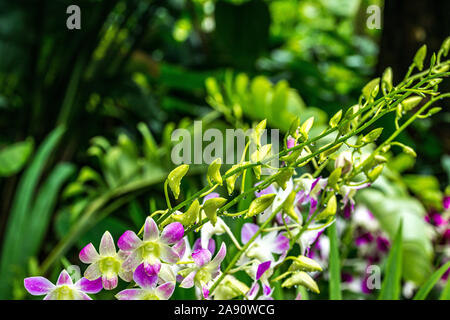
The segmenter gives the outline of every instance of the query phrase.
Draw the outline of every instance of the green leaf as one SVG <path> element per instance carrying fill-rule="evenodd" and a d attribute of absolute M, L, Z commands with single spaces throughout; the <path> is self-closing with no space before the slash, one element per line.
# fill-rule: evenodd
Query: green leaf
<path fill-rule="evenodd" d="M 26 163 L 33 150 L 34 145 L 33 140 L 31 138 L 27 139 L 27 140 L 9 145 L 1 150 L 0 151 L 0 177 L 5 177 L 10 176 L 20 171 Z"/>
<path fill-rule="evenodd" d="M 377 180 L 372 187 L 359 191 L 356 196 L 356 201 L 367 206 L 377 219 L 382 229 L 388 233 L 391 239 L 395 237 L 396 231 L 401 220 L 403 220 L 403 244 L 402 248 L 403 254 L 403 269 L 402 274 L 404 279 L 412 281 L 419 285 L 425 281 L 431 273 L 432 267 L 433 250 L 431 242 L 427 235 L 427 229 L 424 217 L 426 211 L 422 204 L 416 199 L 409 196 L 402 185 L 386 178 L 382 175 Z"/>
<path fill-rule="evenodd" d="M 441 300 L 450 300 L 450 280 L 448 279 L 447 278 L 447 282 L 441 294 L 440 299 Z"/>
<path fill-rule="evenodd" d="M 47 137 L 39 148 L 31 164 L 26 170 L 20 180 L 15 194 L 8 220 L 4 239 L 0 265 L 0 273 L 5 280 L 0 281 L 0 300 L 9 296 L 9 292 L 13 279 L 14 269 L 23 268 L 25 261 L 23 261 L 22 251 L 26 245 L 22 240 L 26 236 L 27 216 L 32 209 L 32 204 L 33 198 L 36 192 L 36 187 L 50 155 L 60 140 L 65 130 L 64 127 L 60 126 L 53 130 Z"/>
<path fill-rule="evenodd" d="M 330 271 L 329 272 L 330 281 L 329 296 L 330 300 L 342 300 L 341 284 L 340 261 L 338 243 L 338 239 L 336 227 L 336 223 L 333 223 L 327 230 L 330 241 L 330 246 L 329 267 Z"/>
<path fill-rule="evenodd" d="M 400 295 L 401 286 L 402 266 L 402 236 L 403 224 L 404 223 L 400 222 L 393 244 L 388 257 L 386 269 L 384 279 L 382 285 L 380 294 L 378 298 L 380 300 L 398 300 Z"/>
<path fill-rule="evenodd" d="M 442 266 L 431 275 L 429 279 L 425 282 L 416 294 L 413 299 L 416 300 L 424 300 L 437 282 L 450 267 L 450 261 L 447 262 L 447 263 Z"/>

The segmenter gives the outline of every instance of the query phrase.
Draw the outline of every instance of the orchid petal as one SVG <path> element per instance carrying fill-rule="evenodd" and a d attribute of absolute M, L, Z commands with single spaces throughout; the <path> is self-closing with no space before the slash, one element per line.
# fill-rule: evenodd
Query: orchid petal
<path fill-rule="evenodd" d="M 128 230 L 129 231 L 125 231 L 119 239 L 118 241 L 118 245 L 120 249 L 126 251 L 130 251 L 136 249 L 141 243 L 142 242 L 136 234 L 132 231 Z"/>
<path fill-rule="evenodd" d="M 160 247 L 160 256 L 163 261 L 169 263 L 176 263 L 180 258 L 176 251 L 172 248 L 167 245 L 163 244 Z"/>
<path fill-rule="evenodd" d="M 172 295 L 175 289 L 175 284 L 170 282 L 167 282 L 157 287 L 155 291 L 157 296 L 162 300 L 168 300 Z"/>
<path fill-rule="evenodd" d="M 133 279 L 141 288 L 146 289 L 150 289 L 154 288 L 156 284 L 158 279 L 158 275 L 149 275 L 146 271 L 144 267 L 144 264 L 140 264 L 136 269 L 133 275 Z"/>
<path fill-rule="evenodd" d="M 143 240 L 146 241 L 153 241 L 158 239 L 159 237 L 159 231 L 158 227 L 156 223 L 152 218 L 148 217 L 147 218 L 144 223 Z"/>
<path fill-rule="evenodd" d="M 100 278 L 91 281 L 84 277 L 77 281 L 76 286 L 77 287 L 82 291 L 86 293 L 95 294 L 101 291 L 103 287 L 102 284 L 102 279 Z"/>
<path fill-rule="evenodd" d="M 100 257 L 92 243 L 90 243 L 87 245 L 80 251 L 79 256 L 80 260 L 84 263 L 89 264 L 94 262 L 100 258 Z"/>
<path fill-rule="evenodd" d="M 117 287 L 118 283 L 118 279 L 117 275 L 112 277 L 102 276 L 102 278 L 101 279 L 103 287 L 106 290 L 111 290 Z"/>
<path fill-rule="evenodd" d="M 220 266 L 221 263 L 224 259 L 226 255 L 226 248 L 225 243 L 222 242 L 222 244 L 218 252 L 214 258 L 210 263 L 209 266 L 214 269 Z"/>
<path fill-rule="evenodd" d="M 277 237 L 275 240 L 272 251 L 277 254 L 280 254 L 284 252 L 289 249 L 289 239 L 285 236 L 281 234 L 277 236 Z"/>
<path fill-rule="evenodd" d="M 29 277 L 24 279 L 24 286 L 25 288 L 30 294 L 35 295 L 43 295 L 48 293 L 55 288 L 55 285 L 45 278 L 40 276 L 36 276 L 38 277 Z"/>
<path fill-rule="evenodd" d="M 183 238 L 175 244 L 172 248 L 177 254 L 180 259 L 183 257 L 186 251 L 186 240 Z"/>
<path fill-rule="evenodd" d="M 89 265 L 84 274 L 84 277 L 88 279 L 89 280 L 95 280 L 101 277 L 101 271 L 100 271 L 98 263 L 94 263 L 90 265 Z"/>
<path fill-rule="evenodd" d="M 161 241 L 162 241 L 168 244 L 173 244 L 177 242 L 184 237 L 184 229 L 182 224 L 178 222 L 173 222 L 165 227 L 161 235 Z"/>
<path fill-rule="evenodd" d="M 180 285 L 181 288 L 190 288 L 194 286 L 194 279 L 197 272 L 198 271 L 194 271 L 190 273 L 189 273 L 183 280 Z"/>
<path fill-rule="evenodd" d="M 116 298 L 119 300 L 139 300 L 139 298 L 141 295 L 143 291 L 142 289 L 126 289 L 116 294 Z"/>
<path fill-rule="evenodd" d="M 258 230 L 259 228 L 259 226 L 255 224 L 251 223 L 246 223 L 242 226 L 241 233 L 241 240 L 243 244 L 246 244 L 254 235 Z"/>
<path fill-rule="evenodd" d="M 56 284 L 57 286 L 62 285 L 72 285 L 73 283 L 73 282 L 70 276 L 64 268 L 60 274 L 59 276 Z"/>
<path fill-rule="evenodd" d="M 101 239 L 99 250 L 101 256 L 112 256 L 116 254 L 116 250 L 115 246 L 114 241 L 111 235 L 107 230 L 103 235 Z"/>
<path fill-rule="evenodd" d="M 259 280 L 264 273 L 265 272 L 269 269 L 271 265 L 271 261 L 267 261 L 258 265 L 257 271 L 256 274 L 256 280 Z"/>
<path fill-rule="evenodd" d="M 132 252 L 123 263 L 122 266 L 125 270 L 130 271 L 134 271 L 134 270 L 142 261 L 142 256 L 138 250 L 136 250 Z"/>
<path fill-rule="evenodd" d="M 194 261 L 197 266 L 201 267 L 206 264 L 210 262 L 212 257 L 211 252 L 207 249 L 200 249 L 196 250 L 192 253 L 192 257 Z"/>

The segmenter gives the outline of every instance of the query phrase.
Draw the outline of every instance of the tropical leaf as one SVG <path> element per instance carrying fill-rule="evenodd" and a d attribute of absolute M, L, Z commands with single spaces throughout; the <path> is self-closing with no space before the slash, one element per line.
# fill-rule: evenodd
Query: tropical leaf
<path fill-rule="evenodd" d="M 380 300 L 398 300 L 400 296 L 401 287 L 402 265 L 402 242 L 403 222 L 400 222 L 395 238 L 388 257 L 384 278 L 382 285 L 380 294 L 378 298 Z"/>
<path fill-rule="evenodd" d="M 342 300 L 341 283 L 340 261 L 339 252 L 338 239 L 336 227 L 336 223 L 333 223 L 327 230 L 330 243 L 329 270 L 330 268 L 329 275 L 330 279 L 329 286 L 329 296 L 330 300 Z"/>
<path fill-rule="evenodd" d="M 450 261 L 447 262 L 447 263 L 442 266 L 431 275 L 429 279 L 425 282 L 419 290 L 414 297 L 414 300 L 424 300 L 434 286 L 444 274 L 450 267 Z"/>

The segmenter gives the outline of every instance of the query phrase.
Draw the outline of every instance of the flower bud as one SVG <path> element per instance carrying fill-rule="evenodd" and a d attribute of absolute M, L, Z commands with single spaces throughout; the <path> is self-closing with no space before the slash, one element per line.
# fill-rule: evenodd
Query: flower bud
<path fill-rule="evenodd" d="M 443 52 L 444 57 L 446 57 L 447 56 L 450 49 L 450 37 L 447 37 L 442 44 L 441 49 Z"/>
<path fill-rule="evenodd" d="M 342 109 L 333 115 L 329 122 L 329 126 L 332 128 L 336 127 L 339 123 L 342 117 Z"/>
<path fill-rule="evenodd" d="M 233 193 L 235 185 L 235 183 L 240 174 L 240 172 L 235 174 L 234 174 L 226 178 L 227 190 L 230 196 Z M 238 165 L 233 165 L 226 173 L 227 175 L 230 171 L 231 172 L 240 167 L 240 164 L 236 164 Z"/>
<path fill-rule="evenodd" d="M 299 285 L 303 286 L 312 291 L 316 293 L 320 293 L 319 289 L 316 283 L 306 272 L 301 271 L 295 273 L 290 277 L 282 283 L 282 287 L 286 287 L 289 288 L 295 285 Z"/>
<path fill-rule="evenodd" d="M 385 165 L 380 164 L 380 165 L 375 166 L 375 168 L 370 171 L 367 175 L 368 179 L 372 182 L 374 182 L 381 174 L 383 170 L 384 166 Z"/>
<path fill-rule="evenodd" d="M 313 125 L 314 121 L 314 117 L 312 116 L 305 121 L 300 128 L 300 132 L 305 140 L 309 137 L 308 136 L 309 132 Z"/>
<path fill-rule="evenodd" d="M 288 168 L 283 170 L 282 170 L 276 179 L 277 184 L 284 190 L 286 189 L 287 185 L 287 181 L 291 178 L 295 171 L 293 168 Z"/>
<path fill-rule="evenodd" d="M 413 157 L 417 157 L 417 154 L 416 153 L 411 147 L 403 145 L 402 148 L 402 149 L 404 153 Z"/>
<path fill-rule="evenodd" d="M 291 218 L 296 222 L 298 223 L 300 222 L 298 217 L 294 209 L 295 204 L 294 203 L 296 195 L 296 194 L 293 190 L 288 196 L 284 202 L 282 206 L 284 212 Z"/>
<path fill-rule="evenodd" d="M 364 144 L 375 142 L 381 134 L 383 130 L 383 128 L 376 128 L 370 132 L 361 139 L 361 142 L 366 143 Z"/>
<path fill-rule="evenodd" d="M 379 86 L 380 78 L 376 78 L 367 83 L 366 85 L 362 90 L 363 95 L 366 100 L 368 101 L 370 100 L 377 95 L 379 90 Z"/>
<path fill-rule="evenodd" d="M 221 159 L 219 158 L 217 158 L 209 165 L 207 175 L 207 179 L 210 184 L 212 184 L 216 183 L 220 185 L 222 185 L 223 182 L 221 174 L 220 175 Z"/>
<path fill-rule="evenodd" d="M 245 217 L 246 218 L 254 216 L 263 212 L 271 205 L 276 195 L 277 194 L 266 194 L 253 200 Z"/>
<path fill-rule="evenodd" d="M 331 216 L 334 216 L 336 212 L 337 208 L 337 203 L 336 196 L 333 194 L 328 201 L 326 206 L 324 210 L 317 215 L 316 219 L 319 220 L 323 220 L 327 219 Z"/>
<path fill-rule="evenodd" d="M 289 268 L 289 271 L 304 271 L 309 272 L 322 271 L 322 268 L 319 263 L 318 263 L 312 259 L 301 255 L 302 256 L 295 257 L 293 262 Z"/>
<path fill-rule="evenodd" d="M 179 222 L 186 228 L 187 228 L 194 224 L 199 216 L 200 211 L 200 207 L 199 202 L 197 199 L 193 201 L 188 210 L 184 213 L 176 215 L 174 214 L 170 217 L 175 221 Z"/>
<path fill-rule="evenodd" d="M 422 71 L 423 67 L 424 67 L 423 63 L 427 53 L 427 47 L 428 46 L 424 45 L 417 51 L 413 60 L 414 61 L 414 65 L 420 70 L 418 71 Z"/>
<path fill-rule="evenodd" d="M 170 172 L 167 179 L 169 186 L 172 191 L 176 200 L 178 198 L 180 191 L 180 184 L 182 179 L 187 172 L 189 168 L 189 165 L 184 164 L 179 166 Z"/>
<path fill-rule="evenodd" d="M 296 117 L 293 122 L 292 122 L 288 131 L 286 135 L 287 137 L 289 136 L 293 136 L 291 137 L 297 138 L 298 136 L 298 129 L 300 125 L 300 118 L 298 117 Z"/>
<path fill-rule="evenodd" d="M 267 123 L 266 119 L 265 119 L 258 123 L 252 133 L 251 137 L 253 142 L 258 146 L 261 146 L 260 139 L 266 127 L 266 123 Z"/>
<path fill-rule="evenodd" d="M 249 291 L 249 287 L 244 283 L 238 280 L 234 276 L 226 275 L 222 282 L 219 284 L 213 294 L 215 300 L 230 300 L 237 297 L 245 295 Z"/>
<path fill-rule="evenodd" d="M 401 103 L 404 111 L 409 111 L 416 107 L 422 100 L 423 98 L 419 96 L 414 96 L 406 99 Z"/>
<path fill-rule="evenodd" d="M 353 166 L 352 160 L 352 156 L 351 152 L 347 151 L 343 151 L 345 152 L 341 152 L 337 157 L 335 161 L 335 168 L 341 168 L 342 170 L 342 174 L 346 174 L 352 170 L 352 164 Z"/>
<path fill-rule="evenodd" d="M 386 91 L 386 92 L 390 92 L 393 87 L 392 83 L 393 77 L 393 75 L 392 68 L 388 67 L 384 72 L 382 78 L 382 89 Z"/>
<path fill-rule="evenodd" d="M 205 213 L 207 217 L 211 222 L 214 227 L 217 221 L 217 210 L 224 205 L 227 201 L 227 199 L 219 197 L 217 198 L 211 198 L 205 201 L 205 202 L 202 206 L 202 208 Z"/>
<path fill-rule="evenodd" d="M 340 178 L 342 173 L 342 169 L 341 167 L 337 167 L 330 175 L 328 179 L 328 186 L 338 191 L 339 188 L 338 187 L 337 183 Z"/>

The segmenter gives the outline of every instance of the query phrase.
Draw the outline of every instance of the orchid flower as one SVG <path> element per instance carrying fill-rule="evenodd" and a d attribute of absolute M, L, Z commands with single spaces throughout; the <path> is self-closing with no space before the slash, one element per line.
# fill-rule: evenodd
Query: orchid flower
<path fill-rule="evenodd" d="M 147 273 L 143 264 L 140 264 L 136 269 L 133 275 L 133 279 L 140 288 L 125 289 L 125 290 L 119 292 L 116 296 L 117 299 L 122 300 L 168 300 L 172 295 L 174 291 L 175 287 L 175 283 L 171 281 L 170 282 L 166 282 L 158 286 L 157 287 L 158 279 L 158 275 L 150 275 Z"/>
<path fill-rule="evenodd" d="M 241 257 L 238 265 L 244 264 L 253 259 L 255 259 L 260 262 L 271 261 L 275 262 L 273 254 L 279 254 L 283 257 L 289 248 L 289 239 L 281 233 L 280 234 L 276 231 L 272 231 L 263 236 L 259 235 L 253 242 Z M 259 228 L 257 224 L 247 223 L 243 225 L 241 232 L 241 241 L 244 245 L 253 237 Z"/>
<path fill-rule="evenodd" d="M 272 300 L 271 295 L 273 293 L 273 289 L 271 288 L 269 283 L 269 279 L 272 275 L 274 266 L 279 263 L 274 263 L 269 260 L 261 263 L 255 262 L 249 267 L 245 269 L 246 271 L 254 281 L 252 286 L 247 294 L 248 300 L 254 300 L 259 292 L 260 287 L 257 281 L 261 282 L 262 290 L 263 294 L 262 299 L 267 300 Z"/>
<path fill-rule="evenodd" d="M 171 244 L 175 244 L 183 238 L 184 234 L 184 229 L 181 223 L 174 222 L 166 226 L 160 234 L 157 224 L 152 218 L 147 217 L 143 230 L 143 241 L 132 231 L 127 231 L 122 235 L 118 241 L 118 245 L 121 250 L 129 253 L 122 266 L 125 270 L 132 271 L 136 269 L 142 262 L 145 270 L 149 275 L 157 275 L 161 267 L 161 261 L 168 263 L 176 263 L 179 259 L 179 255 Z"/>
<path fill-rule="evenodd" d="M 132 273 L 126 271 L 122 268 L 122 264 L 126 257 L 126 254 L 122 251 L 116 252 L 114 241 L 110 233 L 107 230 L 102 236 L 99 248 L 100 255 L 96 250 L 92 243 L 90 243 L 81 250 L 79 257 L 82 262 L 90 265 L 86 270 L 84 276 L 89 280 L 95 280 L 101 277 L 104 290 L 110 290 L 116 288 L 118 281 L 118 276 L 128 283 L 132 278 Z"/>
<path fill-rule="evenodd" d="M 56 285 L 55 285 L 46 278 L 40 276 L 24 278 L 24 283 L 25 289 L 31 294 L 36 296 L 45 295 L 44 300 L 92 300 L 86 293 L 95 294 L 102 290 L 102 282 L 99 277 L 97 280 L 91 281 L 83 277 L 74 284 L 70 276 L 65 269 L 59 275 Z"/>
<path fill-rule="evenodd" d="M 221 246 L 215 257 L 212 260 L 212 253 L 207 249 L 198 249 L 194 251 L 191 256 L 195 265 L 182 270 L 178 273 L 184 278 L 180 285 L 183 288 L 190 288 L 194 286 L 201 289 L 204 297 L 208 299 L 209 293 L 209 287 L 214 279 L 220 274 L 220 265 L 226 254 L 226 247 L 224 242 Z"/>

